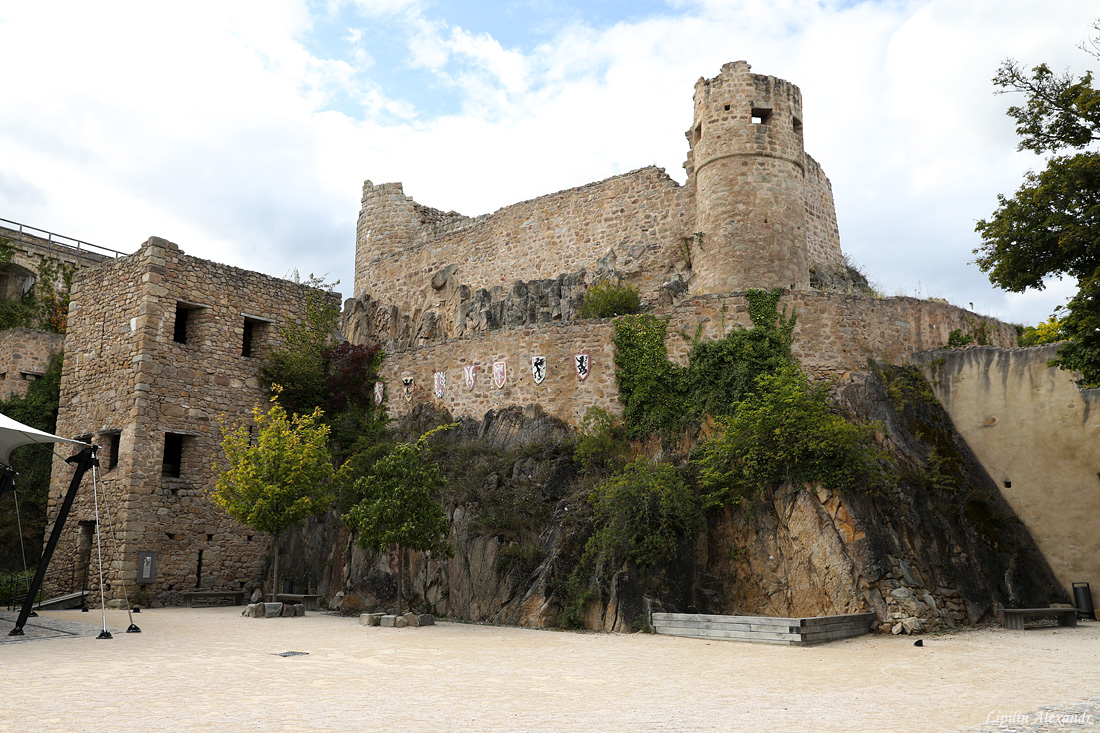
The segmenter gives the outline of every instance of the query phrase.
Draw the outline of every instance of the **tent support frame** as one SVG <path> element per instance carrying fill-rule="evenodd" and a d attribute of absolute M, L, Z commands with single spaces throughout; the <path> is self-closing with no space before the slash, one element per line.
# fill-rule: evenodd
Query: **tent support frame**
<path fill-rule="evenodd" d="M 91 445 L 84 448 L 78 453 L 68 458 L 66 462 L 75 465 L 75 470 L 63 502 L 60 508 L 50 536 L 43 550 L 36 573 L 14 628 L 9 632 L 10 636 L 24 636 L 23 628 L 31 613 L 34 602 L 40 590 L 46 572 L 64 528 L 65 523 L 79 489 L 80 484 L 85 473 L 94 466 L 98 466 L 97 446 Z"/>

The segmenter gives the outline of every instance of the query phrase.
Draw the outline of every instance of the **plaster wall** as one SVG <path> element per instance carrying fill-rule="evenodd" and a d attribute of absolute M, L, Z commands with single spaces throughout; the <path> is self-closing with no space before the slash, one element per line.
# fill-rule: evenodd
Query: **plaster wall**
<path fill-rule="evenodd" d="M 1057 344 L 1022 349 L 985 347 L 915 354 L 912 361 L 922 368 L 955 425 L 1031 533 L 1063 586 L 1071 593 L 1072 582 L 1089 582 L 1094 594 L 1100 593 L 1100 390 L 1079 390 L 1072 382 L 1072 374 L 1046 365 L 1056 354 Z"/>

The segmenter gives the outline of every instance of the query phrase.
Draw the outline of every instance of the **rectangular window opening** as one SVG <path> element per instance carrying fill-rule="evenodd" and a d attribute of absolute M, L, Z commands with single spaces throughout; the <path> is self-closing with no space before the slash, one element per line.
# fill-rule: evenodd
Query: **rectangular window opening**
<path fill-rule="evenodd" d="M 697 125 L 694 132 L 695 142 L 697 142 L 701 139 L 702 135 L 702 122 L 698 125 Z"/>
<path fill-rule="evenodd" d="M 162 463 L 162 475 L 166 477 L 175 478 L 179 478 L 181 474 L 181 466 L 182 462 L 185 436 L 183 435 L 171 433 L 165 433 L 164 450 L 164 455 Z"/>
<path fill-rule="evenodd" d="M 757 108 L 753 107 L 751 111 L 751 119 L 753 124 L 768 124 L 772 113 L 772 109 L 762 108 Z"/>
<path fill-rule="evenodd" d="M 188 329 L 188 322 L 191 309 L 180 303 L 177 303 L 176 307 L 173 339 L 178 343 L 184 344 L 187 343 Z"/>
<path fill-rule="evenodd" d="M 117 433 L 106 434 L 108 451 L 107 462 L 107 472 L 117 468 L 120 449 L 120 443 L 121 435 Z"/>
<path fill-rule="evenodd" d="M 725 104 L 724 107 L 724 111 L 728 111 L 727 112 L 731 110 L 731 105 L 729 104 Z"/>
<path fill-rule="evenodd" d="M 794 132 L 801 135 L 803 131 L 803 124 L 801 120 L 796 117 L 792 117 L 792 124 Z"/>

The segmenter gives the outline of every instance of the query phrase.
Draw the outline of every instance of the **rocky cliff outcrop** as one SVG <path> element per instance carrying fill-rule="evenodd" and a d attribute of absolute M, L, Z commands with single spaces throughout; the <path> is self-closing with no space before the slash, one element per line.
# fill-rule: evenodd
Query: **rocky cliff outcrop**
<path fill-rule="evenodd" d="M 1026 530 L 956 433 L 940 407 L 924 393 L 904 390 L 906 374 L 884 372 L 845 386 L 838 395 L 850 411 L 883 424 L 877 439 L 895 455 L 901 477 L 896 487 L 878 494 L 837 495 L 820 487 L 779 487 L 749 506 L 713 512 L 704 531 L 658 572 L 641 578 L 626 564 L 606 579 L 583 613 L 588 628 L 613 631 L 638 629 L 653 610 L 810 617 L 872 610 L 883 628 L 911 632 L 991 620 L 996 604 L 1037 607 L 1067 598 Z M 411 552 L 408 595 L 415 609 L 460 619 L 537 626 L 553 625 L 566 601 L 565 582 L 591 529 L 576 467 L 572 464 L 567 427 L 534 407 L 490 412 L 481 422 L 462 421 L 448 449 L 453 488 L 449 507 L 455 556 L 445 562 Z M 285 557 L 298 557 L 286 577 L 312 578 L 313 589 L 331 598 L 339 590 L 347 607 L 383 607 L 394 603 L 396 556 L 363 553 L 332 515 L 287 543 Z"/>

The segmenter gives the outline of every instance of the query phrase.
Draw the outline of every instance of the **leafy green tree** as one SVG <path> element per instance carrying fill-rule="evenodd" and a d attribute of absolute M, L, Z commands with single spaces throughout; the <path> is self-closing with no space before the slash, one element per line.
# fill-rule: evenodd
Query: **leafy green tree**
<path fill-rule="evenodd" d="M 227 466 L 215 464 L 213 469 L 219 473 L 212 497 L 214 502 L 236 520 L 259 531 L 271 534 L 273 538 L 274 566 L 272 598 L 279 592 L 278 562 L 279 558 L 278 544 L 281 533 L 305 519 L 325 511 L 331 506 L 335 474 L 328 446 L 329 427 L 322 422 L 322 411 L 316 408 L 311 414 L 290 416 L 279 402 L 277 389 L 267 412 L 256 406 L 253 411 L 253 427 L 243 423 L 232 426 L 222 425 L 222 444 Z"/>
<path fill-rule="evenodd" d="M 1062 333 L 1062 320 L 1053 315 L 1046 321 L 1041 323 L 1036 326 L 1018 327 L 1017 345 L 1023 347 L 1060 342 L 1065 338 Z"/>
<path fill-rule="evenodd" d="M 589 496 L 595 530 L 591 541 L 594 551 L 605 555 L 630 561 L 642 569 L 654 567 L 674 556 L 680 544 L 699 530 L 703 521 L 703 514 L 698 497 L 676 467 L 669 464 L 653 464 L 643 456 L 626 465 L 624 469 L 601 484 Z"/>
<path fill-rule="evenodd" d="M 976 227 L 984 242 L 975 252 L 977 263 L 995 285 L 1012 292 L 1043 288 L 1048 277 L 1075 277 L 1079 289 L 1066 306 L 1061 335 L 1069 339 L 1052 364 L 1082 373 L 1081 386 L 1100 386 L 1100 153 L 1094 148 L 1100 140 L 1100 90 L 1094 89 L 1092 71 L 1075 78 L 1069 72 L 1058 74 L 1042 63 L 1028 71 L 1011 59 L 1003 63 L 993 80 L 1001 93 L 1024 93 L 1027 103 L 1007 109 L 1021 139 L 1017 149 L 1053 154 L 1042 171 L 1026 173 L 1024 183 L 1011 198 L 998 195 L 998 208 L 988 220 L 980 220 Z M 1091 54 L 1100 60 L 1100 35 L 1090 40 Z M 1092 27 L 1100 31 L 1100 21 Z"/>
<path fill-rule="evenodd" d="M 395 445 L 389 453 L 374 464 L 370 474 L 356 481 L 355 489 L 361 499 L 342 516 L 345 524 L 358 534 L 357 543 L 367 550 L 384 551 L 396 546 L 398 560 L 398 613 L 402 613 L 402 597 L 405 549 L 432 552 L 435 556 L 452 557 L 455 549 L 445 540 L 450 531 L 446 513 L 437 496 L 447 484 L 438 466 L 428 458 L 428 442 L 435 433 L 453 426 L 447 425 L 428 431 L 414 443 L 405 442 Z"/>
<path fill-rule="evenodd" d="M 6 494 L 0 504 L 0 571 L 22 570 L 21 544 L 27 551 L 27 563 L 37 562 L 45 529 L 53 451 L 46 445 L 30 445 L 14 449 L 11 458 L 12 466 L 19 474 L 16 480 L 19 499 L 20 521 L 16 521 L 14 500 Z M 59 353 L 52 356 L 46 371 L 40 378 L 28 384 L 25 396 L 14 395 L 0 401 L 0 413 L 20 422 L 50 433 L 55 432 L 58 409 L 63 355 Z M 22 538 L 17 531 L 18 525 L 22 525 Z"/>
<path fill-rule="evenodd" d="M 266 386 L 279 385 L 278 400 L 287 411 L 294 414 L 309 414 L 326 403 L 325 381 L 326 377 L 326 361 L 323 354 L 335 343 L 338 328 L 340 309 L 325 294 L 336 284 L 325 284 L 321 278 L 312 275 L 303 283 L 310 287 L 306 301 L 306 310 L 301 322 L 291 324 L 282 329 L 283 344 L 269 353 L 261 368 L 261 375 Z"/>
<path fill-rule="evenodd" d="M 853 424 L 840 415 L 829 399 L 827 383 L 810 384 L 797 366 L 791 365 L 758 377 L 756 390 L 734 406 L 733 415 L 720 423 L 721 434 L 703 444 L 696 464 L 699 470 L 699 484 L 707 493 L 703 501 L 707 508 L 737 503 L 787 482 L 799 484 L 819 482 L 828 489 L 839 491 L 871 491 L 884 485 L 884 475 L 879 465 L 886 455 L 874 444 L 874 428 Z"/>

